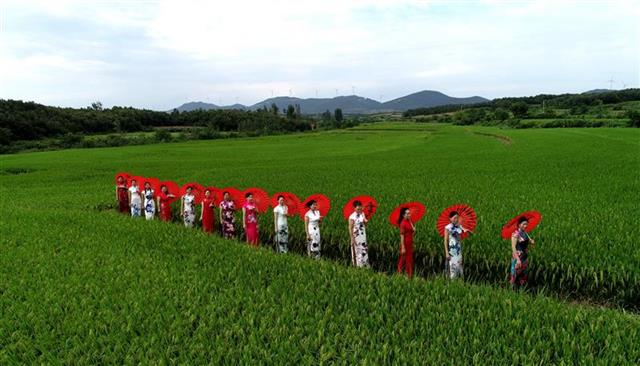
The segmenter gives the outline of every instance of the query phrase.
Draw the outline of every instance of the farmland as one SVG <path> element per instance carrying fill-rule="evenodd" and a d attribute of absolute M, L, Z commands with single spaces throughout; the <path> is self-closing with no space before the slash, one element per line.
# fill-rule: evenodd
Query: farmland
<path fill-rule="evenodd" d="M 640 358 L 635 343 L 640 331 L 637 315 L 622 309 L 635 310 L 640 300 L 640 276 L 637 217 L 640 192 L 640 131 L 636 129 L 540 129 L 522 130 L 405 123 L 364 125 L 350 130 L 246 139 L 205 141 L 0 156 L 2 207 L 0 266 L 1 327 L 0 362 L 64 359 L 83 363 L 152 361 L 191 362 L 230 358 L 246 361 L 297 362 L 367 361 L 446 362 L 455 349 L 463 363 L 522 363 L 596 361 L 619 364 L 632 363 Z M 332 209 L 322 228 L 324 255 L 335 261 L 316 263 L 294 255 L 278 256 L 266 250 L 257 251 L 174 225 L 126 218 L 114 212 L 113 174 L 117 171 L 217 186 L 260 187 L 270 192 L 291 191 L 302 197 L 321 192 L 332 198 Z M 385 217 L 399 203 L 416 200 L 426 203 L 427 215 L 416 227 L 416 271 L 429 278 L 409 281 L 399 277 L 348 268 L 346 224 L 340 214 L 342 204 L 357 194 L 371 194 L 380 205 L 368 228 L 372 266 L 382 272 L 392 272 L 397 256 L 397 234 Z M 532 208 L 541 211 L 544 221 L 532 234 L 538 245 L 532 250 L 531 277 L 536 295 L 515 294 L 504 290 L 510 245 L 499 238 L 500 227 L 515 214 Z M 438 278 L 444 253 L 434 222 L 440 211 L 453 203 L 467 203 L 479 214 L 477 231 L 463 243 L 467 283 L 447 283 Z M 291 222 L 293 252 L 303 252 L 303 224 L 297 218 Z M 569 304 L 555 296 L 607 304 L 612 310 Z M 261 217 L 262 240 L 270 243 L 271 216 Z"/>

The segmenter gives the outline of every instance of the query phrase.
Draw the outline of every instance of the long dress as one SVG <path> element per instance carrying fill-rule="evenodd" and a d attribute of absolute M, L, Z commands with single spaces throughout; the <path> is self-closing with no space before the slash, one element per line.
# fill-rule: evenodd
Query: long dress
<path fill-rule="evenodd" d="M 147 220 L 151 220 L 154 219 L 156 207 L 155 208 L 154 190 L 152 189 L 145 189 L 144 192 L 144 204 L 145 216 Z"/>
<path fill-rule="evenodd" d="M 288 207 L 285 205 L 278 205 L 272 210 L 275 214 L 276 218 L 276 241 L 277 249 L 276 247 L 278 253 L 288 253 L 288 220 L 287 222 Z"/>
<path fill-rule="evenodd" d="M 131 193 L 130 208 L 131 216 L 134 217 L 141 217 L 142 213 L 142 201 L 140 191 L 136 185 L 136 187 L 132 186 L 128 188 L 130 193 Z"/>
<path fill-rule="evenodd" d="M 130 208 L 129 205 L 129 199 L 126 185 L 118 185 L 116 186 L 117 190 L 117 194 L 119 207 L 119 212 L 124 213 L 129 213 Z"/>
<path fill-rule="evenodd" d="M 414 267 L 413 254 L 413 238 L 415 230 L 410 220 L 403 219 L 400 226 L 400 231 L 403 236 L 403 244 L 405 249 L 405 253 L 400 255 L 398 263 L 398 273 L 406 272 L 409 278 L 412 278 L 413 274 Z"/>
<path fill-rule="evenodd" d="M 214 202 L 213 198 L 204 198 L 202 201 L 202 205 L 203 209 L 202 214 L 202 223 L 203 231 L 210 233 L 214 232 L 213 231 L 214 225 L 214 207 L 213 209 Z"/>
<path fill-rule="evenodd" d="M 517 241 L 516 246 L 516 250 L 522 252 L 519 256 L 520 261 L 520 265 L 517 264 L 516 253 L 512 259 L 510 269 L 510 282 L 514 288 L 526 285 L 528 280 L 528 269 L 529 265 L 528 258 L 528 247 L 530 240 L 529 235 L 523 230 L 518 229 L 512 234 L 512 238 L 516 238 Z"/>
<path fill-rule="evenodd" d="M 234 239 L 236 235 L 235 232 L 235 207 L 234 202 L 230 200 L 228 201 L 223 200 L 219 206 L 221 211 L 222 219 L 221 226 L 223 237 L 227 239 Z"/>
<path fill-rule="evenodd" d="M 366 216 L 362 213 L 353 212 L 348 219 L 353 222 L 352 232 L 353 242 L 351 245 L 351 250 L 352 264 L 358 267 L 369 267 L 367 238 L 366 233 Z"/>
<path fill-rule="evenodd" d="M 448 254 L 450 258 L 448 262 L 448 275 L 450 279 L 461 277 L 464 275 L 463 266 L 463 261 L 461 241 L 461 236 L 463 232 L 462 228 L 458 225 L 451 223 L 445 226 L 445 230 L 449 233 Z"/>
<path fill-rule="evenodd" d="M 195 220 L 195 196 L 191 194 L 185 194 L 183 197 L 184 208 L 183 209 L 183 219 L 185 227 L 189 227 L 190 228 L 194 226 Z"/>
<path fill-rule="evenodd" d="M 161 220 L 164 221 L 168 222 L 172 221 L 171 199 L 162 195 L 159 198 L 159 215 Z"/>
<path fill-rule="evenodd" d="M 258 237 L 259 239 L 258 230 L 257 209 L 254 203 L 245 202 L 243 206 L 245 213 L 245 230 L 247 242 L 251 245 L 258 246 Z"/>
<path fill-rule="evenodd" d="M 308 227 L 309 238 L 307 245 L 307 252 L 310 257 L 316 259 L 320 259 L 321 255 L 321 245 L 320 224 L 320 220 L 321 216 L 319 211 L 308 210 L 304 217 L 309 218 Z"/>

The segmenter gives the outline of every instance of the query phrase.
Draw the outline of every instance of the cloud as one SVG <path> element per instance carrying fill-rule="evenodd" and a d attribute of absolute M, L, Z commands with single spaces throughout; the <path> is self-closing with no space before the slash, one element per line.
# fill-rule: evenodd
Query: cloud
<path fill-rule="evenodd" d="M 640 34 L 635 19 L 640 17 L 640 5 L 635 1 L 599 2 L 594 3 L 545 1 L 517 2 L 489 1 L 467 2 L 411 1 L 285 1 L 152 1 L 134 2 L 34 1 L 1 3 L 0 12 L 0 98 L 19 98 L 54 104 L 81 106 L 99 98 L 107 105 L 130 105 L 166 110 L 190 99 L 229 103 L 240 102 L 250 104 L 275 94 L 309 97 L 335 95 L 335 88 L 342 94 L 351 94 L 353 85 L 360 96 L 389 99 L 423 89 L 437 89 L 455 96 L 478 95 L 489 97 L 575 91 L 607 86 L 606 80 L 612 76 L 630 86 L 639 86 Z"/>

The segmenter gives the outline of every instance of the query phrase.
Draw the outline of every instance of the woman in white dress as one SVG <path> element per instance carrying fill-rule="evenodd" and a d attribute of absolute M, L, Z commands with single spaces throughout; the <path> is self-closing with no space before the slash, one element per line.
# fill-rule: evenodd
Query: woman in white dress
<path fill-rule="evenodd" d="M 144 208 L 145 216 L 147 220 L 151 220 L 154 218 L 156 209 L 155 204 L 155 193 L 151 186 L 150 182 L 145 182 L 143 194 L 144 196 Z"/>
<path fill-rule="evenodd" d="M 196 214 L 195 213 L 195 197 L 192 193 L 192 187 L 187 187 L 185 195 L 182 196 L 181 203 L 181 215 L 183 219 L 185 227 L 189 227 L 190 228 L 194 226 Z"/>
<path fill-rule="evenodd" d="M 359 267 L 369 267 L 368 256 L 368 250 L 366 232 L 366 225 L 368 221 L 363 211 L 363 206 L 361 202 L 357 200 L 353 202 L 354 211 L 349 218 L 349 228 L 351 249 L 352 265 Z"/>
<path fill-rule="evenodd" d="M 142 204 L 141 193 L 136 180 L 132 178 L 131 185 L 128 190 L 129 194 L 129 198 L 131 214 L 132 217 L 141 217 L 142 213 Z"/>
<path fill-rule="evenodd" d="M 451 279 L 464 278 L 462 247 L 461 244 L 461 237 L 464 232 L 470 232 L 468 230 L 459 224 L 459 217 L 457 211 L 452 211 L 449 215 L 450 223 L 444 227 L 444 246 L 446 262 L 445 261 L 447 276 Z"/>
<path fill-rule="evenodd" d="M 285 205 L 284 196 L 280 195 L 278 198 L 278 205 L 273 209 L 274 215 L 275 233 L 276 249 L 278 253 L 288 253 L 288 223 L 287 221 L 288 207 L 289 206 Z"/>
<path fill-rule="evenodd" d="M 321 247 L 320 224 L 323 219 L 318 208 L 318 203 L 314 200 L 312 200 L 307 203 L 308 210 L 305 215 L 305 228 L 307 239 L 307 252 L 310 257 L 316 259 L 320 259 L 321 253 Z"/>

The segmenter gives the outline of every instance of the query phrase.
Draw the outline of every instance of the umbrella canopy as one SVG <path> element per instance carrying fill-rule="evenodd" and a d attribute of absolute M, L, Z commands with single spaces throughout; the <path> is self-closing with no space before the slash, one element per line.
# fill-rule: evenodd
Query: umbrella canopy
<path fill-rule="evenodd" d="M 343 208 L 343 217 L 348 220 L 350 216 L 355 210 L 353 203 L 356 201 L 361 201 L 363 208 L 363 212 L 368 221 L 375 213 L 377 209 L 377 203 L 375 199 L 370 196 L 366 195 L 360 195 L 353 198 L 347 202 Z"/>
<path fill-rule="evenodd" d="M 127 186 L 128 186 L 128 182 L 131 176 L 129 173 L 123 172 L 119 172 L 115 174 L 115 183 L 118 184 L 118 181 L 119 177 L 122 177 L 124 181 L 123 183 Z"/>
<path fill-rule="evenodd" d="M 161 181 L 157 184 L 157 188 L 155 188 L 156 194 L 164 200 L 169 200 L 167 201 L 172 202 L 179 198 L 181 194 L 180 192 L 180 188 L 176 182 L 170 181 Z M 162 186 L 166 186 L 168 190 L 168 193 L 174 195 L 174 197 L 169 197 L 162 192 Z"/>
<path fill-rule="evenodd" d="M 542 217 L 540 212 L 532 210 L 524 212 L 518 215 L 512 219 L 505 225 L 503 227 L 501 232 L 501 236 L 503 239 L 507 239 L 511 238 L 512 234 L 517 230 L 518 226 L 518 222 L 521 217 L 525 217 L 528 222 L 527 228 L 524 230 L 528 233 L 532 231 L 541 221 Z"/>
<path fill-rule="evenodd" d="M 243 203 L 244 205 L 245 196 L 248 194 L 252 194 L 253 196 L 254 203 L 258 212 L 261 213 L 265 213 L 269 207 L 270 203 L 269 195 L 263 190 L 259 188 L 254 187 L 250 188 L 244 190 L 242 196 Z"/>
<path fill-rule="evenodd" d="M 405 207 L 409 209 L 411 213 L 411 222 L 415 223 L 422 219 L 426 212 L 426 207 L 422 203 L 418 202 L 407 202 L 409 203 L 402 204 L 396 207 L 389 216 L 389 222 L 395 226 L 399 226 L 398 222 L 400 217 L 400 211 Z"/>
<path fill-rule="evenodd" d="M 240 209 L 243 203 L 244 199 L 242 192 L 238 189 L 233 187 L 228 187 L 221 189 L 220 203 L 222 201 L 224 194 L 224 192 L 228 192 L 230 196 L 230 198 L 234 203 L 236 209 Z"/>
<path fill-rule="evenodd" d="M 449 216 L 451 212 L 457 212 L 459 218 L 457 223 L 468 231 L 472 231 L 475 229 L 477 222 L 477 217 L 475 211 L 469 206 L 462 204 L 455 204 L 443 210 L 438 219 L 436 223 L 436 228 L 440 236 L 444 237 L 444 227 L 450 223 L 450 218 Z M 469 233 L 467 232 L 463 232 L 460 239 L 463 239 L 467 237 Z"/>
<path fill-rule="evenodd" d="M 144 184 L 149 183 L 152 190 L 157 191 L 157 188 L 160 181 L 156 178 L 152 177 L 141 177 L 142 181 L 138 181 L 138 184 L 140 188 L 140 190 L 144 190 L 146 185 Z"/>
<path fill-rule="evenodd" d="M 210 191 L 210 196 L 213 200 L 214 206 L 218 206 L 222 198 L 222 193 L 220 189 L 216 187 L 212 186 L 209 186 L 204 188 L 202 194 L 204 200 L 205 193 L 206 191 Z"/>
<path fill-rule="evenodd" d="M 304 220 L 304 216 L 308 210 L 307 204 L 314 200 L 317 202 L 318 208 L 322 217 L 326 217 L 330 209 L 330 199 L 322 194 L 313 194 L 303 201 L 299 213 Z"/>
<path fill-rule="evenodd" d="M 192 189 L 192 193 L 195 197 L 194 203 L 197 204 L 201 203 L 203 195 L 204 195 L 204 188 L 199 184 L 194 182 L 190 182 L 185 184 L 181 187 L 180 194 L 182 196 L 186 194 L 187 188 L 191 187 Z"/>
<path fill-rule="evenodd" d="M 279 192 L 274 194 L 271 198 L 271 203 L 272 207 L 276 207 L 278 204 L 278 197 L 282 195 L 284 199 L 284 203 L 287 207 L 287 216 L 295 216 L 301 209 L 302 205 L 299 199 L 295 194 L 288 192 Z"/>

